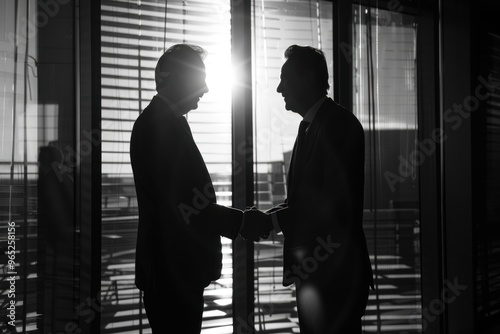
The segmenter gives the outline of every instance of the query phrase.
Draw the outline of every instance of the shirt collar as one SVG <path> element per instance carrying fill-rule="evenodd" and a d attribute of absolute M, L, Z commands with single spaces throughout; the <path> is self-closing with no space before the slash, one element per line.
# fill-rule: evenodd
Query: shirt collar
<path fill-rule="evenodd" d="M 303 118 L 303 121 L 305 121 L 309 123 L 313 123 L 312 122 L 319 109 L 323 103 L 327 98 L 327 96 L 324 96 L 318 100 L 315 104 L 311 106 L 307 112 L 305 114 Z"/>
<path fill-rule="evenodd" d="M 173 103 L 167 98 L 166 97 L 159 94 L 156 94 L 156 96 L 165 102 L 172 112 L 176 117 L 180 117 L 183 116 L 180 112 L 177 106 Z"/>

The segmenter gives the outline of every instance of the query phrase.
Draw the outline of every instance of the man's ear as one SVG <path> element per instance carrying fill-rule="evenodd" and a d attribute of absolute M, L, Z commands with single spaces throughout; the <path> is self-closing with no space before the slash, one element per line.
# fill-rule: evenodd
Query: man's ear
<path fill-rule="evenodd" d="M 157 86 L 161 86 L 163 85 L 170 79 L 171 73 L 166 71 L 157 71 L 155 74 L 155 79 L 157 83 Z"/>
<path fill-rule="evenodd" d="M 162 78 L 162 81 L 160 87 L 156 89 L 158 92 L 165 91 L 170 91 L 174 88 L 175 90 L 178 80 L 178 74 L 174 73 L 165 72 L 165 74 Z"/>
<path fill-rule="evenodd" d="M 317 80 L 318 80 L 316 72 L 312 70 L 308 70 L 304 72 L 303 79 L 302 79 L 305 85 L 310 86 L 314 86 L 317 84 Z"/>

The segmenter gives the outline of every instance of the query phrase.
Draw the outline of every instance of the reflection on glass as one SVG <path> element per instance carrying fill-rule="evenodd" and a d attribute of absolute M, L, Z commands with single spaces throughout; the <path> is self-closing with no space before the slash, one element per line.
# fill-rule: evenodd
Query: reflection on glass
<path fill-rule="evenodd" d="M 74 28 L 72 19 L 62 20 L 53 19 L 58 15 L 72 18 L 73 6 L 61 6 L 50 15 L 38 8 L 35 1 L 0 1 L 0 111 L 0 241 L 2 278 L 14 278 L 9 281 L 4 280 L 0 292 L 2 299 L 0 331 L 4 333 L 15 332 L 6 325 L 14 325 L 18 333 L 43 332 L 63 332 L 76 318 L 74 306 L 77 302 L 80 283 L 79 221 L 76 215 L 76 176 L 84 153 L 81 145 L 76 144 L 76 122 L 74 44 L 73 36 L 61 29 L 61 24 Z M 12 303 L 16 306 L 7 310 Z"/>
<path fill-rule="evenodd" d="M 259 209 L 264 210 L 283 202 L 286 196 L 286 175 L 301 116 L 285 109 L 282 96 L 276 92 L 284 59 L 283 53 L 292 44 L 307 45 L 322 49 L 325 54 L 329 67 L 330 78 L 329 83 L 333 87 L 332 77 L 333 67 L 333 52 L 332 3 L 325 1 L 287 1 L 283 0 L 273 1 L 264 0 L 253 2 L 253 33 L 254 103 L 255 191 L 256 205 Z M 293 286 L 283 287 L 282 282 L 283 269 L 282 264 L 283 238 L 281 234 L 270 236 L 269 240 L 255 243 L 255 324 L 257 331 L 274 330 L 281 333 L 294 333 L 299 331 L 295 302 L 295 290 Z M 332 89 L 328 94 L 332 97 Z"/>
<path fill-rule="evenodd" d="M 209 91 L 200 102 L 198 109 L 189 113 L 187 117 L 195 140 L 203 156 L 214 183 L 218 204 L 231 205 L 231 74 L 227 66 L 231 60 L 230 39 L 230 13 L 229 0 L 207 1 L 158 0 L 128 1 L 101 1 L 102 112 L 102 282 L 102 295 L 112 301 L 102 313 L 101 324 L 103 333 L 128 332 L 148 332 L 149 328 L 140 293 L 134 286 L 134 263 L 136 230 L 138 214 L 136 197 L 129 157 L 129 141 L 133 123 L 155 94 L 154 71 L 157 60 L 168 47 L 180 43 L 197 44 L 208 51 L 205 61 Z M 203 332 L 232 333 L 232 279 L 231 240 L 223 238 L 223 265 L 222 278 L 205 288 L 205 302 Z"/>
<path fill-rule="evenodd" d="M 371 293 L 363 323 L 365 331 L 387 333 L 416 332 L 422 329 L 421 325 L 419 223 L 418 161 L 414 161 L 418 146 L 417 138 L 416 69 L 416 18 L 407 14 L 353 5 L 353 94 L 354 98 L 353 111 L 363 124 L 366 142 L 364 226 L 375 277 L 376 290 Z"/>
<path fill-rule="evenodd" d="M 25 22 L 35 13 L 35 8 L 26 1 L 1 1 L 0 6 L 0 73 L 0 269 L 2 280 L 0 287 L 1 302 L 0 321 L 0 332 L 15 330 L 20 333 L 34 332 L 42 328 L 43 318 L 48 319 L 45 313 L 45 300 L 55 296 L 54 289 L 46 288 L 47 297 L 37 292 L 44 283 L 62 282 L 63 275 L 47 278 L 48 274 L 60 274 L 64 272 L 62 255 L 55 259 L 54 252 L 54 238 L 43 233 L 42 228 L 48 228 L 47 221 L 43 221 L 39 215 L 41 206 L 46 202 L 41 196 L 48 190 L 42 182 L 42 177 L 46 174 L 56 175 L 49 169 L 47 174 L 39 165 L 39 159 L 43 160 L 44 150 L 58 150 L 49 146 L 57 140 L 57 111 L 44 113 L 44 106 L 39 103 L 36 59 L 38 58 L 37 41 L 37 27 Z M 62 264 L 57 270 L 50 272 L 46 262 Z M 51 186 L 58 187 L 61 183 L 56 179 L 49 182 Z M 47 106 L 47 110 L 55 110 L 57 106 Z M 60 292 L 66 287 L 61 287 Z"/>

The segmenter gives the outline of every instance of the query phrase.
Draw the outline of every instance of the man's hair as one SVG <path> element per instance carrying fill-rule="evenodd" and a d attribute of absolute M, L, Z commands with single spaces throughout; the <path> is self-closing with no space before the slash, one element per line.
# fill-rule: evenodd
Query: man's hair
<path fill-rule="evenodd" d="M 303 73 L 307 71 L 312 71 L 316 74 L 318 89 L 324 90 L 325 94 L 330 87 L 328 81 L 328 69 L 326 59 L 323 51 L 309 46 L 304 46 L 292 45 L 285 50 L 284 55 L 287 60 L 287 63 L 291 66 L 293 70 L 299 73 Z"/>
<path fill-rule="evenodd" d="M 198 60 L 203 60 L 207 54 L 206 50 L 199 46 L 187 44 L 176 44 L 167 49 L 159 59 L 155 71 L 155 75 L 156 89 L 158 89 L 165 85 L 167 78 L 173 74 L 181 73 L 187 69 L 192 68 L 196 64 Z"/>

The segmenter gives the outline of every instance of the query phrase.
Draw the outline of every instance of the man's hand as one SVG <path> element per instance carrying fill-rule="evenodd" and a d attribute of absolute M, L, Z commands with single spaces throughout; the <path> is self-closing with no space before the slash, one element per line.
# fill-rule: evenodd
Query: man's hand
<path fill-rule="evenodd" d="M 244 239 L 248 240 L 259 241 L 260 238 L 267 239 L 272 228 L 272 224 L 271 217 L 253 207 L 244 211 L 244 220 L 242 228 L 240 234 Z"/>

